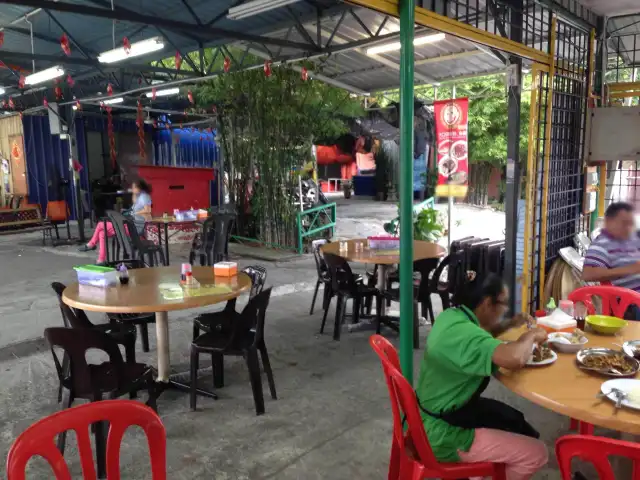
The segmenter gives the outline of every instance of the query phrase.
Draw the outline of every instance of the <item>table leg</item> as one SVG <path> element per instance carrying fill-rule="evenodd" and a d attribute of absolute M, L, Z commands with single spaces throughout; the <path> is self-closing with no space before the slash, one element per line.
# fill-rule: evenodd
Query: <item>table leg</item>
<path fill-rule="evenodd" d="M 168 312 L 156 312 L 156 319 L 157 350 L 158 360 L 158 371 L 157 382 L 165 382 L 169 382 L 170 356 L 169 340 L 168 319 Z"/>
<path fill-rule="evenodd" d="M 168 224 L 166 221 L 164 225 L 165 235 L 165 250 L 166 264 L 170 266 L 169 251 L 169 241 L 168 228 Z"/>
<path fill-rule="evenodd" d="M 386 288 L 388 265 L 381 264 L 376 267 L 378 268 L 377 288 L 380 292 L 385 292 Z M 379 315 L 384 316 L 386 312 L 386 302 L 383 300 L 381 303 L 381 311 Z"/>

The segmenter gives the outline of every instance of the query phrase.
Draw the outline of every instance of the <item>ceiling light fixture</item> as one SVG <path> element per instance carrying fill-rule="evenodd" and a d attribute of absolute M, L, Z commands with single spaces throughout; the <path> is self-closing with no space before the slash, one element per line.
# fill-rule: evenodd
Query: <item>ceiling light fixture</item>
<path fill-rule="evenodd" d="M 255 0 L 229 9 L 227 18 L 234 20 L 238 20 L 259 14 L 281 7 L 300 1 L 301 0 Z"/>
<path fill-rule="evenodd" d="M 63 76 L 65 73 L 64 69 L 60 66 L 56 66 L 31 74 L 25 77 L 25 85 L 33 85 L 44 82 Z"/>
<path fill-rule="evenodd" d="M 103 103 L 106 105 L 122 103 L 124 101 L 123 97 L 115 97 L 117 98 L 112 98 L 104 100 L 102 103 Z"/>
<path fill-rule="evenodd" d="M 143 55 L 164 49 L 164 40 L 160 37 L 154 37 L 137 42 L 132 43 L 128 52 L 122 47 L 117 48 L 101 53 L 98 57 L 98 61 L 102 63 L 115 63 L 129 58 Z"/>
<path fill-rule="evenodd" d="M 375 55 L 388 52 L 400 50 L 401 48 L 401 44 L 399 41 L 386 44 L 375 46 L 370 48 L 366 50 L 367 55 Z M 426 44 L 433 43 L 441 41 L 445 39 L 445 33 L 437 33 L 415 38 L 413 42 L 414 46 L 418 46 Z"/>
<path fill-rule="evenodd" d="M 5 88 L 1 87 L 0 88 L 0 95 L 4 95 L 6 91 Z"/>
<path fill-rule="evenodd" d="M 161 90 L 157 90 L 155 94 L 157 96 L 155 97 L 168 96 L 175 95 L 180 93 L 180 89 L 176 87 L 177 88 L 172 88 Z M 145 94 L 147 98 L 152 98 L 153 96 L 153 92 L 148 92 Z"/>

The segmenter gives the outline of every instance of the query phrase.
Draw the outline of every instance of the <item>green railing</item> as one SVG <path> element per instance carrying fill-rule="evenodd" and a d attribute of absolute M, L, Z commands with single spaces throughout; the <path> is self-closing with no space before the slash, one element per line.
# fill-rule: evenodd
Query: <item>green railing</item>
<path fill-rule="evenodd" d="M 418 214 L 421 210 L 428 208 L 435 208 L 435 197 L 430 197 L 422 202 L 413 206 L 413 211 L 414 215 Z M 399 216 L 384 225 L 385 232 L 396 235 L 398 231 Z"/>
<path fill-rule="evenodd" d="M 304 251 L 303 247 L 305 238 L 331 228 L 331 236 L 334 235 L 336 222 L 336 202 L 317 206 L 310 209 L 298 212 L 296 221 L 297 229 L 298 246 L 297 250 L 300 255 Z M 306 219 L 310 220 L 307 222 L 303 221 Z"/>

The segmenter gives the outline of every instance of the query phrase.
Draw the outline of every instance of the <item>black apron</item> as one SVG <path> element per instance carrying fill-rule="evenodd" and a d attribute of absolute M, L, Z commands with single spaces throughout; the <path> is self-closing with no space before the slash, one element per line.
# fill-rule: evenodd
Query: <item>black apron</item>
<path fill-rule="evenodd" d="M 425 414 L 443 420 L 453 426 L 468 429 L 475 429 L 479 428 L 494 429 L 519 434 L 538 439 L 539 434 L 525 419 L 523 414 L 518 410 L 502 402 L 493 399 L 480 397 L 488 385 L 491 377 L 487 376 L 483 380 L 478 388 L 467 402 L 460 406 L 454 406 L 448 411 L 439 413 L 431 412 L 422 407 L 418 399 L 419 407 Z M 460 308 L 470 320 L 474 321 L 465 309 Z"/>

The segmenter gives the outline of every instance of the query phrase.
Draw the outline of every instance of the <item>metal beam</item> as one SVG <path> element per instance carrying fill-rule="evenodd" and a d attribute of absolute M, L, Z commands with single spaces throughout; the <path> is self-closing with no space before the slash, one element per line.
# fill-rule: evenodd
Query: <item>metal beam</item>
<path fill-rule="evenodd" d="M 286 42 L 279 39 L 239 32 L 221 28 L 204 26 L 142 14 L 136 12 L 119 9 L 112 10 L 62 2 L 54 2 L 47 0 L 0 0 L 0 3 L 41 8 L 63 12 L 122 21 L 145 24 L 162 27 L 179 32 L 184 35 L 198 35 L 210 39 L 215 38 L 248 41 L 260 44 L 280 45 L 291 48 L 295 48 L 305 51 L 314 51 L 319 50 L 317 46 L 288 41 Z"/>
<path fill-rule="evenodd" d="M 431 57 L 415 61 L 414 63 L 416 66 L 453 60 L 457 60 L 463 58 L 484 54 L 486 52 L 476 49 L 454 53 L 442 55 L 435 57 Z"/>

